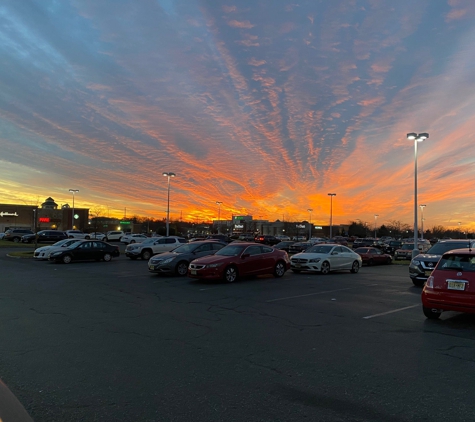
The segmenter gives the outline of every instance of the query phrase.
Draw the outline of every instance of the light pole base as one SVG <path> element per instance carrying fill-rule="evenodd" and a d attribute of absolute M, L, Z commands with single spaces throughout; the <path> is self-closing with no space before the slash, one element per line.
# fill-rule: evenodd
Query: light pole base
<path fill-rule="evenodd" d="M 412 259 L 414 259 L 417 255 L 421 254 L 420 253 L 419 249 L 413 249 L 412 252 Z"/>

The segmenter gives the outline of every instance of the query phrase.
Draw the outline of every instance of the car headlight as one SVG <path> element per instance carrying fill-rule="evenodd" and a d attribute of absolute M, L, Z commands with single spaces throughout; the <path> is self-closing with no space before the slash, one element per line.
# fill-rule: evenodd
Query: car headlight
<path fill-rule="evenodd" d="M 173 261 L 174 259 L 174 257 L 170 257 L 172 258 L 164 259 L 166 260 L 162 261 L 163 264 L 167 264 Z"/>
<path fill-rule="evenodd" d="M 215 263 L 213 264 L 209 264 L 205 267 L 210 268 L 216 268 L 222 265 L 222 263 Z"/>
<path fill-rule="evenodd" d="M 417 266 L 420 265 L 420 261 L 418 260 L 412 260 L 411 265 Z"/>
<path fill-rule="evenodd" d="M 312 258 L 314 259 L 311 259 L 310 258 L 309 263 L 317 263 L 321 261 L 321 258 Z"/>

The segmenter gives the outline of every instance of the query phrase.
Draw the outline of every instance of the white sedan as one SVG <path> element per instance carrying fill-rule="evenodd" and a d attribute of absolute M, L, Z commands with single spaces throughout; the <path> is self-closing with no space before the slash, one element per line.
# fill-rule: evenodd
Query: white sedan
<path fill-rule="evenodd" d="M 52 245 L 43 246 L 36 249 L 35 250 L 33 255 L 34 259 L 43 260 L 48 260 L 51 253 L 57 251 L 62 249 L 60 248 L 68 247 L 78 242 L 82 242 L 84 239 L 64 239 L 57 242 Z"/>
<path fill-rule="evenodd" d="M 141 243 L 148 238 L 146 235 L 140 234 L 129 234 L 122 236 L 120 240 L 122 243 L 131 244 L 137 243 Z"/>
<path fill-rule="evenodd" d="M 296 254 L 291 257 L 291 270 L 296 273 L 303 271 L 321 272 L 323 274 L 327 274 L 331 271 L 349 270 L 353 273 L 357 273 L 362 265 L 362 257 L 347 247 L 337 244 L 320 244 L 315 245 L 300 253 Z"/>

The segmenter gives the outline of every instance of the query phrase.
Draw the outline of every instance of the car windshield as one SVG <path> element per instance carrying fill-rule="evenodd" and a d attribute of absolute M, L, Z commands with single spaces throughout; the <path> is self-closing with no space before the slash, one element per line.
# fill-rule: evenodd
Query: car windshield
<path fill-rule="evenodd" d="M 193 252 L 196 248 L 200 246 L 200 244 L 192 243 L 190 244 L 184 244 L 174 249 L 173 250 L 174 253 L 188 253 Z"/>
<path fill-rule="evenodd" d="M 454 249 L 465 248 L 470 246 L 468 242 L 464 242 L 462 241 L 460 242 L 450 242 L 446 243 L 444 242 L 440 242 L 435 244 L 429 249 L 424 253 L 429 254 L 440 255 L 444 254 L 444 253 Z"/>
<path fill-rule="evenodd" d="M 318 246 L 314 246 L 306 250 L 306 253 L 315 253 L 328 254 L 332 250 L 333 246 L 319 245 Z"/>
<path fill-rule="evenodd" d="M 440 261 L 437 268 L 443 270 L 459 270 L 467 272 L 475 272 L 475 255 L 459 254 L 449 254 L 443 256 Z"/>
<path fill-rule="evenodd" d="M 52 246 L 60 246 L 66 243 L 71 242 L 71 239 L 65 239 L 61 240 L 53 244 Z"/>
<path fill-rule="evenodd" d="M 243 249 L 247 247 L 247 244 L 246 246 L 240 245 L 229 245 L 219 250 L 215 255 L 228 256 L 238 256 L 243 250 Z"/>

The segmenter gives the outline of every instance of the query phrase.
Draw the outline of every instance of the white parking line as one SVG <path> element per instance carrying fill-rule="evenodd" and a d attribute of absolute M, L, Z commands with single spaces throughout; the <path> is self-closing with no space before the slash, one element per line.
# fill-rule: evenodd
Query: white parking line
<path fill-rule="evenodd" d="M 363 317 L 363 319 L 370 319 L 375 317 L 382 316 L 393 313 L 398 312 L 409 309 L 421 306 L 422 305 L 419 304 L 415 305 L 405 307 L 385 312 L 372 315 Z"/>
<path fill-rule="evenodd" d="M 266 301 L 267 303 L 272 302 L 290 299 L 304 297 L 310 296 L 323 294 L 336 292 L 354 289 L 355 288 L 343 288 L 345 289 L 341 289 L 326 291 L 317 292 L 308 294 L 293 296 L 276 299 Z"/>

